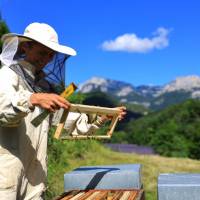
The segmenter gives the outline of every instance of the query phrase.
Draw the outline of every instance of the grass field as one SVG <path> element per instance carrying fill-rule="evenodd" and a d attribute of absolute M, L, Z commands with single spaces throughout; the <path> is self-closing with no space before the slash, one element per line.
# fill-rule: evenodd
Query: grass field
<path fill-rule="evenodd" d="M 157 178 L 160 173 L 181 172 L 185 172 L 200 173 L 200 161 L 183 158 L 170 158 L 152 155 L 142 155 L 122 153 L 114 152 L 106 148 L 102 145 L 96 142 L 90 141 L 83 141 L 81 142 L 66 142 L 62 144 L 62 162 L 55 162 L 49 163 L 49 170 L 48 183 L 49 187 L 48 192 L 48 199 L 59 194 L 63 193 L 63 177 L 64 173 L 80 166 L 91 165 L 96 165 L 119 164 L 127 163 L 129 164 L 138 163 L 142 164 L 142 179 L 144 186 L 146 197 L 147 200 L 155 200 L 157 197 Z"/>

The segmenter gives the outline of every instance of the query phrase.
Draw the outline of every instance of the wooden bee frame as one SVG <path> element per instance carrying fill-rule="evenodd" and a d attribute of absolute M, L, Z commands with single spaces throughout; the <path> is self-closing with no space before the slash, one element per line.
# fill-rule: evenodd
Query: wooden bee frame
<path fill-rule="evenodd" d="M 66 192 L 55 198 L 54 200 L 68 200 L 72 199 L 81 200 L 92 200 L 90 199 L 103 200 L 143 200 L 145 199 L 144 192 L 144 190 L 140 189 L 115 189 L 110 190 L 106 189 L 100 190 L 95 189 L 91 189 L 89 190 L 74 190 Z"/>
<path fill-rule="evenodd" d="M 110 139 L 118 121 L 120 112 L 121 112 L 119 108 L 113 108 L 94 106 L 85 105 L 75 104 L 71 104 L 70 109 L 63 112 L 60 122 L 58 124 L 56 131 L 53 138 L 60 139 L 58 138 L 71 140 L 76 139 Z M 107 115 L 112 116 L 112 119 L 110 124 L 109 129 L 106 134 L 107 135 L 84 135 L 70 136 L 66 136 L 60 137 L 63 128 L 69 112 L 74 112 L 90 114 L 94 114 L 94 113 L 98 115 Z"/>

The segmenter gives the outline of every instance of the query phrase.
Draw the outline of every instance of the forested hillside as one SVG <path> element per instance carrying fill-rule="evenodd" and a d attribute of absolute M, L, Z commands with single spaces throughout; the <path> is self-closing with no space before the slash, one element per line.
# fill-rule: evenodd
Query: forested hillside
<path fill-rule="evenodd" d="M 129 143 L 133 143 L 152 146 L 157 153 L 161 155 L 170 156 L 187 157 L 199 159 L 200 157 L 200 150 L 199 146 L 200 142 L 200 100 L 189 100 L 183 103 L 171 106 L 166 109 L 162 111 L 149 114 L 149 115 L 134 121 L 130 121 L 125 128 L 126 139 Z"/>

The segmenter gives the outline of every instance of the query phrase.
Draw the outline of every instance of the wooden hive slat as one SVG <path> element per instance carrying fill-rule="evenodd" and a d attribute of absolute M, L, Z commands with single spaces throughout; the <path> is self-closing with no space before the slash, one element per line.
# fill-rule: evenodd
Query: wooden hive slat
<path fill-rule="evenodd" d="M 136 191 L 132 191 L 131 190 L 130 195 L 128 199 L 129 200 L 135 200 L 135 199 L 138 194 L 138 192 Z"/>
<path fill-rule="evenodd" d="M 79 198 L 79 200 L 84 200 L 90 196 L 93 192 L 92 190 L 88 190 L 90 191 L 86 191 L 84 195 Z"/>
<path fill-rule="evenodd" d="M 128 200 L 128 198 L 130 195 L 130 191 L 124 191 L 122 197 L 121 196 L 120 200 Z"/>
<path fill-rule="evenodd" d="M 99 196 L 94 199 L 96 200 L 103 200 L 107 197 L 108 191 L 101 191 L 99 195 L 97 195 Z"/>
<path fill-rule="evenodd" d="M 56 200 L 144 200 L 144 194 L 143 190 L 88 190 L 86 191 L 72 191 L 67 193 L 66 196 L 63 197 Z"/>
<path fill-rule="evenodd" d="M 116 200 L 120 199 L 123 194 L 123 191 L 116 191 L 113 196 L 113 198 L 112 196 L 110 200 Z"/>
<path fill-rule="evenodd" d="M 89 197 L 84 200 L 95 200 L 96 196 L 101 192 L 99 191 L 94 191 Z"/>

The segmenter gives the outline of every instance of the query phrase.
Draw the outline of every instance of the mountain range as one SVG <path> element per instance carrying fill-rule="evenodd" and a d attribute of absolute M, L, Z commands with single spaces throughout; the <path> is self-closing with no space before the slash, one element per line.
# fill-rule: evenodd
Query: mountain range
<path fill-rule="evenodd" d="M 121 103 L 127 103 L 143 105 L 144 107 L 149 108 L 153 110 L 157 110 L 162 109 L 172 104 L 180 103 L 186 100 L 191 98 L 196 99 L 200 99 L 200 77 L 195 75 L 188 76 L 178 77 L 174 80 L 164 85 L 156 85 L 158 86 L 150 85 L 145 85 L 133 86 L 132 84 L 121 81 L 113 80 L 100 77 L 93 77 L 90 79 L 79 85 L 79 89 L 81 93 L 90 93 L 95 91 L 103 92 L 118 99 Z"/>

